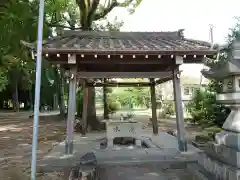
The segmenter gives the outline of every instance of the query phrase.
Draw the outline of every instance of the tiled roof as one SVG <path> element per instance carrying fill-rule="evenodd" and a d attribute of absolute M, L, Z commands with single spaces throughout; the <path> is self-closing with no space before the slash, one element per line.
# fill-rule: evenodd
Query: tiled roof
<path fill-rule="evenodd" d="M 201 53 L 213 54 L 210 49 L 211 44 L 206 42 L 188 39 L 184 38 L 183 34 L 183 30 L 172 32 L 107 32 L 85 31 L 65 31 L 60 35 L 44 42 L 43 47 L 43 52 L 47 53 L 52 52 L 64 52 L 69 53 L 73 52 L 78 53 L 111 53 L 115 54 L 128 53 L 137 53 L 135 54 L 147 53 L 152 54 L 172 52 L 188 52 L 202 55 Z"/>

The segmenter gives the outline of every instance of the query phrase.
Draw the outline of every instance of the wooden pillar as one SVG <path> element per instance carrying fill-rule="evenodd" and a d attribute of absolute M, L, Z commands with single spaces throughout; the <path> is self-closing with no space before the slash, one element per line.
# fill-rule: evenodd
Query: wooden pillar
<path fill-rule="evenodd" d="M 150 78 L 150 82 L 152 83 L 150 86 L 151 100 L 151 104 L 152 116 L 152 120 L 153 134 L 157 135 L 158 133 L 158 128 L 157 113 L 157 107 L 156 98 L 154 78 Z"/>
<path fill-rule="evenodd" d="M 106 84 L 106 80 L 104 77 L 103 91 L 103 98 L 104 112 L 103 117 L 104 115 L 104 119 L 109 119 L 108 103 L 107 100 L 107 89 Z"/>
<path fill-rule="evenodd" d="M 183 152 L 187 151 L 187 144 L 185 136 L 184 118 L 182 103 L 181 91 L 180 82 L 180 77 L 179 66 L 178 66 L 173 69 L 173 83 L 174 93 L 175 107 L 176 115 L 177 131 L 177 135 L 179 151 Z"/>
<path fill-rule="evenodd" d="M 69 87 L 69 91 L 68 108 L 67 125 L 67 136 L 65 144 L 65 154 L 72 154 L 73 152 L 73 141 L 74 123 L 75 119 L 76 103 L 76 69 L 74 68 L 73 67 L 70 71 Z"/>
<path fill-rule="evenodd" d="M 87 123 L 88 107 L 88 89 L 86 81 L 84 84 L 83 82 L 83 105 L 82 120 L 82 135 L 85 135 L 87 130 Z"/>

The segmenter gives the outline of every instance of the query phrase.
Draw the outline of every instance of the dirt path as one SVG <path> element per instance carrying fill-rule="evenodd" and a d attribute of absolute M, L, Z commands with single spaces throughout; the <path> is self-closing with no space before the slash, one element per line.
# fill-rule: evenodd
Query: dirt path
<path fill-rule="evenodd" d="M 8 114 L 4 113 L 0 115 L 0 163 L 1 167 L 0 170 L 0 174 L 1 180 L 6 180 L 10 178 L 10 180 L 26 180 L 30 174 L 31 156 L 31 148 L 32 136 L 33 120 L 29 118 L 28 114 Z M 38 152 L 38 160 L 40 159 L 50 151 L 56 143 L 62 141 L 65 137 L 65 132 L 66 128 L 65 125 L 65 121 L 60 120 L 56 120 L 56 118 L 49 117 L 45 117 L 42 121 L 40 117 L 39 125 Z"/>

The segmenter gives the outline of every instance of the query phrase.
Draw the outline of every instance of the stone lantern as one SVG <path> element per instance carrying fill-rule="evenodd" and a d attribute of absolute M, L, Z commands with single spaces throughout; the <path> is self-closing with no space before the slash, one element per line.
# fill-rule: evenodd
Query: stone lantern
<path fill-rule="evenodd" d="M 202 72 L 203 76 L 209 79 L 214 79 L 218 80 L 223 81 L 222 92 L 217 95 L 217 100 L 222 103 L 228 106 L 231 110 L 231 112 L 224 123 L 222 128 L 223 130 L 215 135 L 215 143 L 211 146 L 206 148 L 204 153 L 200 154 L 198 161 L 200 165 L 204 166 L 204 168 L 217 176 L 217 178 L 223 179 L 240 180 L 240 116 L 240 41 L 236 40 L 232 45 L 232 51 L 227 61 L 217 67 L 212 68 L 208 71 L 204 70 Z"/>
<path fill-rule="evenodd" d="M 223 83 L 222 88 L 222 92 L 217 95 L 217 100 L 222 103 L 230 107 L 231 108 L 231 112 L 225 122 L 223 126 L 224 131 L 216 135 L 216 142 L 219 144 L 223 144 L 230 147 L 234 146 L 240 150 L 240 41 L 235 41 L 232 46 L 233 49 L 229 59 L 218 67 L 210 69 L 209 71 L 202 71 L 203 75 L 207 78 L 211 78 L 221 80 Z M 239 137 L 239 143 L 237 142 Z"/>

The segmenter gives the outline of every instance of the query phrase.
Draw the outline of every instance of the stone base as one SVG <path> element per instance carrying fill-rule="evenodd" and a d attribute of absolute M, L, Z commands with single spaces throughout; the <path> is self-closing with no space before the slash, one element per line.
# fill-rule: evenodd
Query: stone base
<path fill-rule="evenodd" d="M 214 154 L 208 155 L 205 153 L 199 153 L 198 156 L 198 164 L 205 169 L 205 170 L 213 175 L 215 175 L 215 178 L 221 180 L 240 180 L 240 169 L 224 162 L 222 160 L 216 152 L 216 156 L 212 155 Z"/>
<path fill-rule="evenodd" d="M 70 141 L 70 142 L 66 140 L 65 143 L 65 154 L 73 154 L 73 148 L 74 144 L 73 146 L 73 141 Z"/>
<path fill-rule="evenodd" d="M 230 131 L 224 131 L 217 133 L 215 136 L 215 140 L 217 144 L 221 144 L 235 149 L 239 151 L 240 151 L 240 133 L 238 133 Z"/>
<path fill-rule="evenodd" d="M 230 139 L 230 140 L 227 138 L 232 137 L 237 137 L 239 133 L 235 133 L 225 131 L 218 133 L 216 136 L 216 141 L 220 144 L 210 144 L 207 146 L 200 148 L 204 151 L 199 153 L 198 154 L 198 165 L 202 168 L 208 173 L 215 176 L 215 179 L 224 180 L 240 180 L 240 150 L 225 145 L 225 144 L 230 145 L 231 142 L 232 144 L 236 140 L 235 138 L 233 142 L 231 138 Z"/>
<path fill-rule="evenodd" d="M 140 139 L 136 139 L 135 142 L 136 146 L 141 147 L 142 147 L 142 140 Z"/>
<path fill-rule="evenodd" d="M 225 130 L 235 132 L 240 133 L 240 125 L 239 121 L 240 117 L 240 109 L 239 105 L 235 105 L 235 107 L 232 106 L 231 109 L 231 111 L 225 122 L 226 123 L 224 123 L 222 128 Z M 238 93 L 238 97 L 240 94 L 240 93 Z M 226 95 L 228 94 L 223 94 Z"/>
<path fill-rule="evenodd" d="M 229 164 L 238 168 L 240 168 L 240 151 L 238 151 L 232 148 L 228 147 L 224 145 L 217 145 L 213 146 L 215 147 L 215 152 L 216 152 L 218 156 L 222 157 L 221 160 L 225 163 Z"/>

